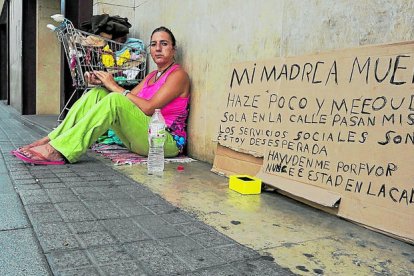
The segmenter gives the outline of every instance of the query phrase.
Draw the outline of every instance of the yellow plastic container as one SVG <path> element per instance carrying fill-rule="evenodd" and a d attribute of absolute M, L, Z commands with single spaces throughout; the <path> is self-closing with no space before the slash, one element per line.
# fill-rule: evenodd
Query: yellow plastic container
<path fill-rule="evenodd" d="M 261 186 L 262 182 L 260 179 L 247 175 L 231 175 L 229 178 L 229 187 L 230 189 L 245 195 L 252 194 L 260 194 L 261 192 Z"/>

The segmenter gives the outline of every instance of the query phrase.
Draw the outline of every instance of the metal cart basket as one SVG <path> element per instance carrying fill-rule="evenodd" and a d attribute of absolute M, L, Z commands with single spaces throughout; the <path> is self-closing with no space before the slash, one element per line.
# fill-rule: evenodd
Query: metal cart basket
<path fill-rule="evenodd" d="M 58 14 L 51 17 L 61 24 L 57 27 L 51 24 L 47 25 L 48 28 L 56 32 L 58 39 L 62 43 L 72 78 L 74 90 L 69 98 L 65 103 L 58 117 L 58 124 L 62 121 L 68 110 L 72 100 L 79 90 L 84 93 L 95 86 L 87 83 L 86 74 L 95 71 L 103 71 L 110 72 L 113 76 L 115 81 L 122 86 L 130 86 L 138 84 L 145 76 L 146 68 L 147 55 L 144 44 L 141 40 L 132 38 L 127 39 L 126 43 L 120 43 L 91 33 L 85 32 L 75 28 L 70 20 L 66 19 L 63 15 Z"/>

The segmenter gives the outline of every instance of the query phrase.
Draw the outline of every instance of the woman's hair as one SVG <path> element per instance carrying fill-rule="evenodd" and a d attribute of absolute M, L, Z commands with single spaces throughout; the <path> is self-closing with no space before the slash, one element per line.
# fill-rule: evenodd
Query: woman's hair
<path fill-rule="evenodd" d="M 152 39 L 153 34 L 157 32 L 164 32 L 168 33 L 170 37 L 172 42 L 172 45 L 175 49 L 176 44 L 176 41 L 174 36 L 170 29 L 167 28 L 163 26 L 157 28 L 152 32 L 151 37 Z"/>

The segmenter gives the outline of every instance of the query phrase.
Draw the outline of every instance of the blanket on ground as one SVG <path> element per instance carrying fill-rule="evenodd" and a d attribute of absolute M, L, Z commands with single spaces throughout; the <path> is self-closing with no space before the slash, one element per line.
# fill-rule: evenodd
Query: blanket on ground
<path fill-rule="evenodd" d="M 139 155 L 130 151 L 126 148 L 122 146 L 115 144 L 111 144 L 109 145 L 100 143 L 96 143 L 90 148 L 94 151 L 101 154 L 105 157 L 110 159 L 115 165 L 128 165 L 146 163 L 148 157 Z M 177 157 L 169 158 L 165 158 L 165 163 L 188 163 L 196 160 L 186 156 L 182 155 Z"/>

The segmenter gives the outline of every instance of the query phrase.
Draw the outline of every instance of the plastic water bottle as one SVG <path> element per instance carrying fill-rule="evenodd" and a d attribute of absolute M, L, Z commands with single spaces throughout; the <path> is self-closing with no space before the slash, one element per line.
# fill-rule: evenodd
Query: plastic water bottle
<path fill-rule="evenodd" d="M 148 174 L 155 175 L 162 175 L 164 170 L 164 154 L 165 132 L 165 121 L 161 113 L 160 109 L 156 109 L 150 120 L 148 131 L 149 146 L 149 150 L 147 164 L 147 168 Z"/>

